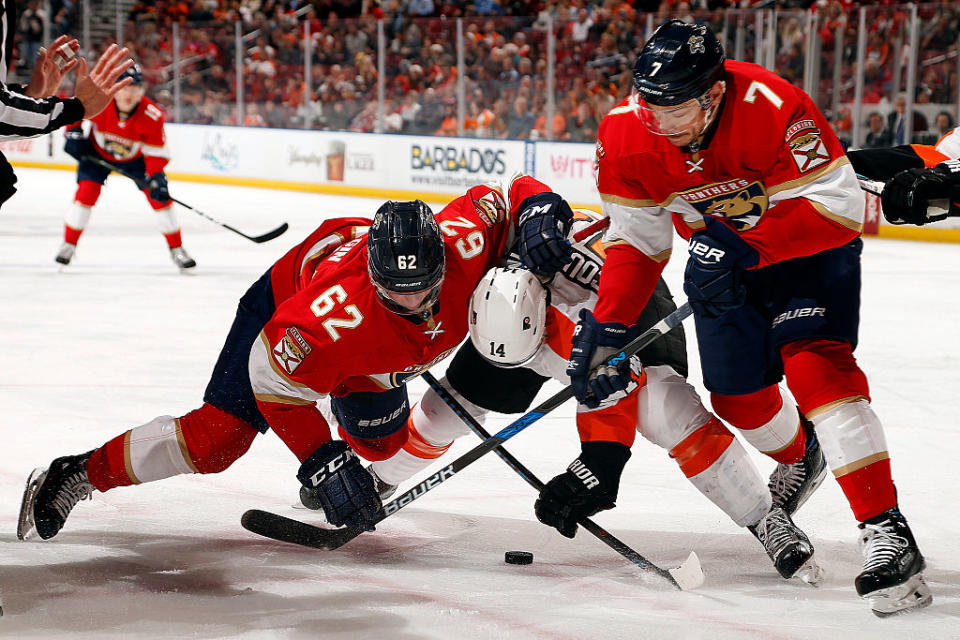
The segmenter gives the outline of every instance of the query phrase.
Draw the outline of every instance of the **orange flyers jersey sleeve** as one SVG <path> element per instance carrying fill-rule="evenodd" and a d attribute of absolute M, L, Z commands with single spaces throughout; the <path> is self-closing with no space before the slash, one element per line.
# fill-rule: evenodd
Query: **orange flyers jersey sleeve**
<path fill-rule="evenodd" d="M 960 128 L 955 128 L 940 138 L 935 147 L 936 151 L 945 157 L 932 164 L 937 164 L 939 161 L 951 159 L 960 159 Z M 931 166 L 929 163 L 927 166 Z"/>
<path fill-rule="evenodd" d="M 99 151 L 107 160 L 124 161 L 132 160 L 141 155 L 144 157 L 148 175 L 162 170 L 171 158 L 165 137 L 163 113 L 155 103 L 148 98 L 143 97 L 133 113 L 125 119 L 121 118 L 115 104 L 110 105 L 91 120 L 91 137 Z"/>

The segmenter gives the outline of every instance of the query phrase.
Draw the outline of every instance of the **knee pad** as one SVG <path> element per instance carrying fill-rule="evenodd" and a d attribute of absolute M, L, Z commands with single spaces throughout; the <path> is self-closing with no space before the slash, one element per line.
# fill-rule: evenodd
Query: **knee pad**
<path fill-rule="evenodd" d="M 645 439 L 669 451 L 712 418 L 711 414 L 707 411 L 695 389 L 687 381 L 670 366 L 645 367 L 646 383 L 637 393 L 637 429 Z"/>
<path fill-rule="evenodd" d="M 796 408 L 778 385 L 772 385 L 757 392 L 741 395 L 732 396 L 713 394 L 711 398 L 714 409 L 719 416 L 738 429 L 749 443 L 761 452 L 780 460 L 779 456 L 789 458 L 791 462 L 798 454 L 802 455 L 802 443 L 798 439 L 798 435 L 802 434 L 799 415 Z"/>
<path fill-rule="evenodd" d="M 89 180 L 80 180 L 75 195 L 75 202 L 88 207 L 95 206 L 101 192 L 102 184 Z"/>
<path fill-rule="evenodd" d="M 193 471 L 199 473 L 216 473 L 225 470 L 248 450 L 258 432 L 255 428 L 231 414 L 206 403 L 200 408 L 176 420 L 182 439 L 181 452 Z"/>
<path fill-rule="evenodd" d="M 865 375 L 859 368 L 853 355 L 851 345 L 845 342 L 801 341 L 789 343 L 780 350 L 786 381 L 802 412 L 808 417 L 818 409 L 842 400 L 861 398 L 869 399 L 869 386 Z"/>

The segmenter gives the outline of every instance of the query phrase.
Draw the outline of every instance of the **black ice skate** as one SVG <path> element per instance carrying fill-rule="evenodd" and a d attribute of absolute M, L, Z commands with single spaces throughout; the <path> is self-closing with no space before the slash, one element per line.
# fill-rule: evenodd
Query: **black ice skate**
<path fill-rule="evenodd" d="M 774 507 L 756 524 L 748 527 L 752 534 L 759 540 L 781 576 L 787 580 L 796 575 L 811 584 L 820 581 L 821 572 L 819 567 L 812 558 L 814 549 L 806 534 L 793 523 L 790 517 L 782 508 Z"/>
<path fill-rule="evenodd" d="M 373 478 L 374 486 L 382 501 L 386 501 L 396 492 L 398 485 L 389 484 L 380 479 L 371 466 L 367 466 L 367 470 Z M 300 501 L 302 506 L 312 510 L 322 510 L 322 505 L 316 495 L 315 491 L 302 486 L 300 490 Z"/>
<path fill-rule="evenodd" d="M 894 508 L 860 524 L 859 545 L 864 558 L 862 571 L 854 582 L 859 595 L 870 602 L 875 615 L 882 617 L 903 613 L 928 606 L 932 601 L 932 595 L 922 576 L 925 565 L 925 561 L 917 546 L 907 522 L 898 509 Z"/>
<path fill-rule="evenodd" d="M 74 256 L 76 248 L 75 244 L 63 242 L 55 257 L 55 261 L 63 265 L 68 265 Z"/>
<path fill-rule="evenodd" d="M 806 419 L 801 418 L 802 427 L 806 434 L 807 444 L 803 459 L 793 464 L 778 464 L 770 476 L 768 484 L 774 506 L 782 508 L 791 517 L 823 482 L 827 471 L 825 460 L 813 427 Z"/>
<path fill-rule="evenodd" d="M 45 540 L 53 537 L 63 528 L 66 519 L 76 504 L 81 500 L 90 498 L 93 490 L 88 478 L 86 466 L 92 451 L 81 455 L 67 456 L 55 459 L 46 470 L 41 468 L 35 469 L 28 478 L 19 515 L 17 536 L 21 540 L 25 540 L 34 529 L 40 537 Z"/>
<path fill-rule="evenodd" d="M 190 269 L 196 266 L 195 260 L 181 247 L 175 247 L 170 249 L 171 258 L 178 268 L 182 270 Z"/>

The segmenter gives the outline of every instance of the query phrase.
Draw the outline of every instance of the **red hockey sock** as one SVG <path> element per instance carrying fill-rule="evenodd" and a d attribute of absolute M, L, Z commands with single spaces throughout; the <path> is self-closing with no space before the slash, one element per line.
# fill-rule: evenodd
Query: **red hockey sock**
<path fill-rule="evenodd" d="M 862 522 L 887 510 L 897 506 L 897 496 L 891 473 L 890 460 L 887 458 L 870 464 L 857 470 L 838 477 L 837 480 L 846 497 L 857 520 Z"/>
<path fill-rule="evenodd" d="M 111 440 L 93 452 L 87 463 L 87 470 L 90 482 L 98 490 L 103 492 L 115 487 L 133 485 L 134 481 L 128 475 L 125 461 L 126 443 L 131 431 L 127 431 Z"/>
<path fill-rule="evenodd" d="M 163 233 L 164 237 L 170 249 L 176 248 L 181 246 L 182 244 L 181 232 L 179 230 L 171 233 Z"/>
<path fill-rule="evenodd" d="M 70 226 L 65 224 L 64 235 L 64 241 L 70 244 L 76 245 L 83 231 L 82 229 L 76 229 Z"/>
<path fill-rule="evenodd" d="M 757 448 L 779 463 L 791 464 L 799 461 L 803 456 L 806 446 L 806 438 L 804 430 L 800 428 L 799 417 L 795 409 L 784 405 L 780 390 L 777 385 L 772 385 L 753 393 L 732 396 L 713 393 L 711 397 L 711 402 L 717 415 L 741 431 L 746 439 Z"/>

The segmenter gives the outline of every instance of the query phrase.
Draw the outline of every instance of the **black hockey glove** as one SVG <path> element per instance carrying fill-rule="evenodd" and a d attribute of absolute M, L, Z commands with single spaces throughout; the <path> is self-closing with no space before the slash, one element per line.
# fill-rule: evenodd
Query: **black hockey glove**
<path fill-rule="evenodd" d="M 371 474 L 364 469 L 354 451 L 344 441 L 330 441 L 321 446 L 300 467 L 297 477 L 308 490 L 314 491 L 329 523 L 335 526 L 344 526 L 371 531 L 382 504 Z"/>
<path fill-rule="evenodd" d="M 566 472 L 555 477 L 546 484 L 534 505 L 535 514 L 539 521 L 558 530 L 563 535 L 571 539 L 575 536 L 579 521 L 600 511 L 615 507 L 621 475 L 625 465 L 631 454 L 630 448 L 618 442 L 597 441 L 593 442 L 583 442 L 581 454 L 568 468 Z"/>
<path fill-rule="evenodd" d="M 580 320 L 573 334 L 571 353 L 566 373 L 570 378 L 574 393 L 579 402 L 590 408 L 596 408 L 609 396 L 620 391 L 625 391 L 632 381 L 631 370 L 631 358 L 626 358 L 616 366 L 600 365 L 638 335 L 637 328 L 614 322 L 599 323 L 588 309 L 581 309 Z"/>
<path fill-rule="evenodd" d="M 521 203 L 518 226 L 519 232 L 519 256 L 524 265 L 539 276 L 551 277 L 571 260 L 572 248 L 567 236 L 572 224 L 572 210 L 566 201 L 556 193 L 545 192 L 525 198 Z"/>
<path fill-rule="evenodd" d="M 85 136 L 81 128 L 66 129 L 65 133 L 65 137 L 64 152 L 81 162 L 85 157 L 95 153 L 93 146 L 89 139 Z"/>
<path fill-rule="evenodd" d="M 707 230 L 692 235 L 689 246 L 689 256 L 685 270 L 684 291 L 696 314 L 708 318 L 717 318 L 725 312 L 742 306 L 746 297 L 746 290 L 742 278 L 742 271 L 757 264 L 759 260 L 758 252 L 740 238 L 737 233 L 723 223 L 707 218 Z"/>
<path fill-rule="evenodd" d="M 167 178 L 164 172 L 161 171 L 148 177 L 147 186 L 150 198 L 159 202 L 164 203 L 170 200 Z"/>
<path fill-rule="evenodd" d="M 886 182 L 881 195 L 881 203 L 884 216 L 891 224 L 908 224 L 921 225 L 942 220 L 951 215 L 960 216 L 960 160 L 950 160 L 929 168 L 912 168 L 899 172 Z"/>

